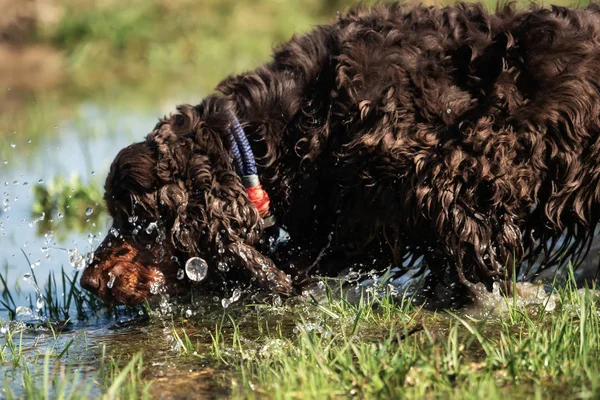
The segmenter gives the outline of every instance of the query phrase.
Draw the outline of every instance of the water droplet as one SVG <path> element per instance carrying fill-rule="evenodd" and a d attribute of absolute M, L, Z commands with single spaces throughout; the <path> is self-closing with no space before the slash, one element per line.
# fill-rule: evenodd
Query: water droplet
<path fill-rule="evenodd" d="M 95 171 L 91 171 L 91 175 L 95 175 Z"/>
<path fill-rule="evenodd" d="M 45 302 L 42 296 L 40 295 L 38 295 L 36 302 L 36 310 L 41 310 L 44 306 Z"/>
<path fill-rule="evenodd" d="M 116 277 L 112 272 L 108 272 L 109 280 L 106 285 L 108 289 L 112 289 L 113 286 L 115 281 Z"/>
<path fill-rule="evenodd" d="M 160 290 L 161 284 L 158 282 L 152 282 L 150 285 L 150 293 L 155 295 L 159 293 L 159 288 Z"/>
<path fill-rule="evenodd" d="M 63 214 L 62 213 L 58 213 L 57 218 L 60 218 L 58 219 L 63 218 Z"/>
<path fill-rule="evenodd" d="M 29 183 L 28 182 L 24 182 L 23 185 L 25 187 L 29 187 Z"/>
<path fill-rule="evenodd" d="M 16 145 L 15 143 L 11 143 L 10 145 L 13 149 L 14 147 L 15 149 Z"/>
<path fill-rule="evenodd" d="M 7 165 L 9 163 L 7 162 L 9 161 L 5 160 L 3 161 L 4 165 Z"/>
<path fill-rule="evenodd" d="M 151 234 L 156 228 L 157 230 L 157 223 L 155 222 L 150 222 L 147 227 L 145 231 L 147 234 Z"/>
<path fill-rule="evenodd" d="M 226 272 L 229 271 L 229 267 L 225 262 L 221 261 L 219 261 L 217 266 L 218 270 L 222 272 Z"/>
<path fill-rule="evenodd" d="M 208 268 L 206 261 L 201 258 L 197 257 L 191 257 L 186 263 L 185 268 L 186 274 L 190 280 L 195 281 L 201 281 L 205 278 L 207 274 Z"/>
<path fill-rule="evenodd" d="M 182 280 L 185 276 L 185 271 L 182 269 L 178 269 L 177 274 L 177 278 L 178 280 Z"/>
<path fill-rule="evenodd" d="M 46 182 L 42 179 L 39 179 L 38 182 L 38 184 L 43 184 Z"/>
<path fill-rule="evenodd" d="M 45 244 L 48 245 L 52 241 L 53 237 L 53 231 L 49 231 L 44 235 L 45 239 Z"/>
<path fill-rule="evenodd" d="M 32 315 L 32 311 L 30 308 L 22 306 L 18 306 L 15 311 L 16 315 L 24 315 L 22 316 Z"/>
<path fill-rule="evenodd" d="M 89 207 L 87 207 L 85 212 L 86 216 L 90 216 L 93 212 L 93 208 Z"/>
<path fill-rule="evenodd" d="M 23 276 L 23 280 L 26 281 L 30 281 L 32 278 L 32 274 L 30 273 L 25 273 Z"/>
<path fill-rule="evenodd" d="M 187 309 L 185 313 L 186 318 L 190 318 L 191 317 L 193 313 L 192 310 L 188 309 Z"/>
<path fill-rule="evenodd" d="M 78 269 L 84 269 L 86 265 L 86 262 L 84 256 L 80 254 L 77 250 L 78 249 L 72 249 L 68 250 L 69 261 L 73 268 Z"/>

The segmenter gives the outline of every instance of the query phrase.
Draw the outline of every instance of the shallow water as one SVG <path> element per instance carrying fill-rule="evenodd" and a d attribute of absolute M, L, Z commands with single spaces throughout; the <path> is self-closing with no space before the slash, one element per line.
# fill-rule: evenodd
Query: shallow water
<path fill-rule="evenodd" d="M 122 147 L 143 138 L 144 133 L 150 130 L 156 118 L 145 114 L 124 113 L 116 117 L 110 111 L 88 105 L 79 107 L 78 114 L 95 129 L 91 134 L 81 130 L 86 128 L 69 120 L 58 125 L 53 133 L 39 142 L 21 143 L 13 147 L 9 145 L 2 148 L 2 158 L 10 160 L 0 166 L 0 179 L 2 183 L 3 210 L 0 214 L 0 265 L 8 265 L 7 282 L 19 286 L 26 292 L 32 289 L 27 287 L 27 283 L 20 280 L 29 268 L 24 252 L 32 263 L 37 276 L 46 277 L 51 270 L 59 270 L 61 266 L 71 269 L 67 249 L 77 249 L 81 252 L 87 252 L 101 240 L 105 234 L 109 221 L 107 215 L 102 215 L 96 223 L 90 221 L 80 233 L 66 230 L 60 236 L 56 233 L 40 232 L 37 226 L 39 216 L 31 214 L 34 200 L 32 186 L 39 182 L 47 183 L 58 175 L 69 177 L 79 175 L 85 183 L 90 181 L 101 187 L 113 157 Z M 53 219 L 60 225 L 60 215 L 44 215 L 44 219 Z M 118 121 L 118 126 L 105 125 L 103 121 Z M 94 235 L 91 245 L 89 235 Z M 8 152 L 19 154 L 15 157 Z M 90 204 L 92 209 L 97 205 Z"/>

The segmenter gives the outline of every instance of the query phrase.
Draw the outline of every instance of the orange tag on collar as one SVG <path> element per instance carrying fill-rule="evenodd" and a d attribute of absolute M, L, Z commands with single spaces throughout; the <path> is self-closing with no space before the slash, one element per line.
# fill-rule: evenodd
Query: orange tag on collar
<path fill-rule="evenodd" d="M 268 195 L 264 189 L 262 188 L 261 183 L 257 185 L 252 187 L 246 188 L 247 193 L 249 198 L 259 211 L 259 215 L 263 218 L 269 215 L 270 204 L 270 200 Z"/>

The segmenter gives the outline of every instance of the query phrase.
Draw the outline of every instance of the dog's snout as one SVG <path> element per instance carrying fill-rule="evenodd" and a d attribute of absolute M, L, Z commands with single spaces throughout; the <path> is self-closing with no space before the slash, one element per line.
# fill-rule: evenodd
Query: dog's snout
<path fill-rule="evenodd" d="M 81 279 L 81 287 L 91 292 L 96 293 L 97 293 L 100 288 L 101 283 L 99 278 L 96 274 L 84 273 Z"/>

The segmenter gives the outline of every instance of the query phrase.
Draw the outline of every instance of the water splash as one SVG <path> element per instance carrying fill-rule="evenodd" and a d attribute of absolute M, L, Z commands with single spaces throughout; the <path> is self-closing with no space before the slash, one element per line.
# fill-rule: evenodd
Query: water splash
<path fill-rule="evenodd" d="M 242 292 L 239 288 L 236 288 L 233 292 L 232 296 L 229 298 L 223 298 L 221 301 L 223 308 L 227 308 L 232 304 L 236 302 L 240 299 Z"/>
<path fill-rule="evenodd" d="M 69 261 L 72 267 L 77 270 L 81 270 L 85 268 L 87 264 L 85 257 L 81 254 L 79 253 L 77 249 L 69 249 L 68 252 Z"/>

